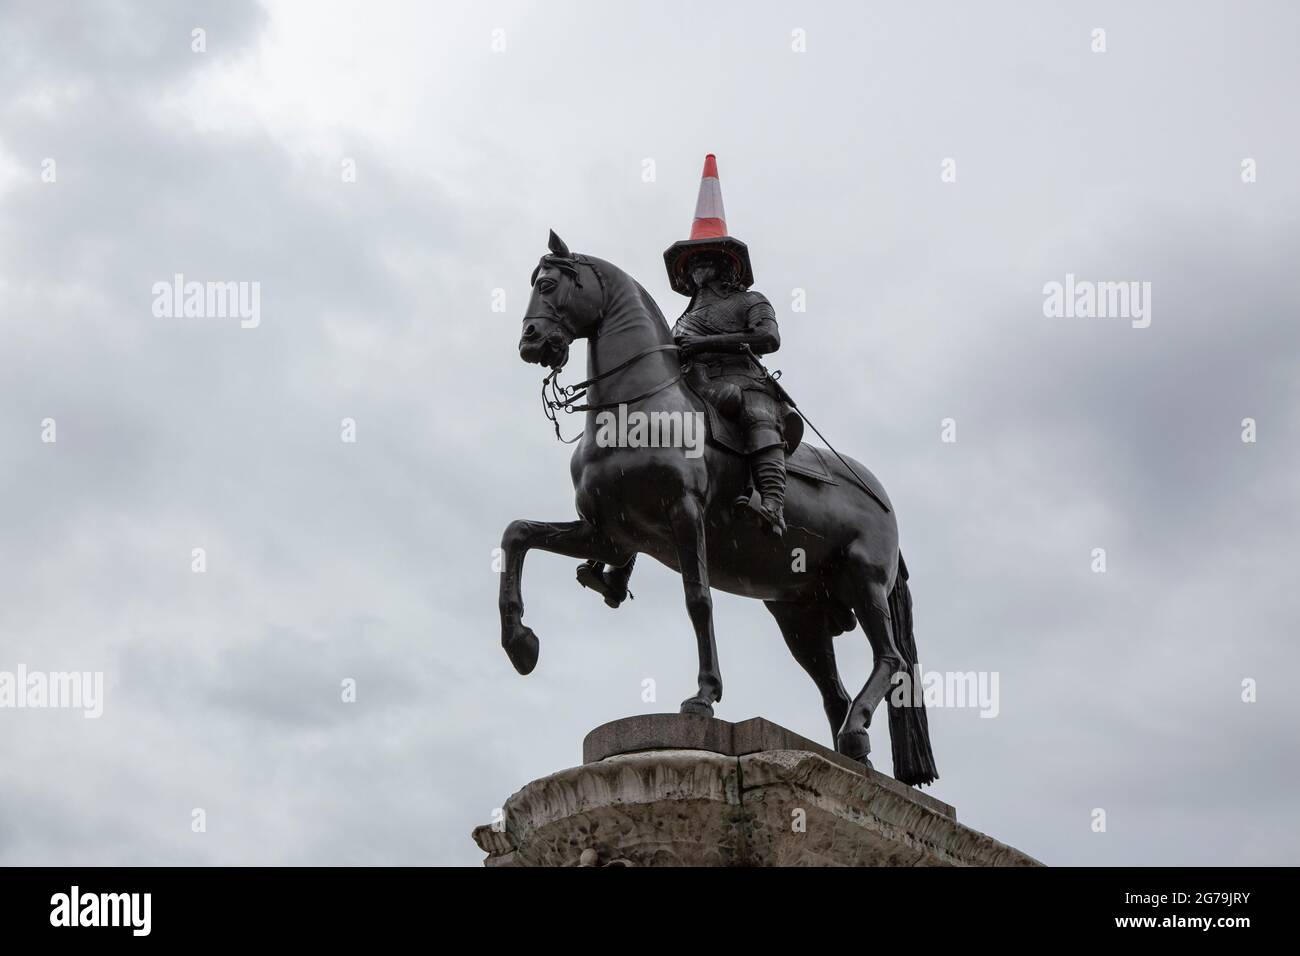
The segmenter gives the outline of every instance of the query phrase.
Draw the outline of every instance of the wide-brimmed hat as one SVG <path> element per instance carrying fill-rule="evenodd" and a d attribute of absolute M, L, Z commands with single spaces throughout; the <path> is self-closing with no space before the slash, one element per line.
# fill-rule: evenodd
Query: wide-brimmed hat
<path fill-rule="evenodd" d="M 737 280 L 742 287 L 748 288 L 754 280 L 747 247 L 742 241 L 728 235 L 715 154 L 708 154 L 705 158 L 703 171 L 694 218 L 689 239 L 676 242 L 665 251 L 664 258 L 672 289 L 686 296 L 693 295 L 688 273 L 689 261 L 694 255 L 705 252 L 716 252 L 727 256 L 735 262 Z"/>

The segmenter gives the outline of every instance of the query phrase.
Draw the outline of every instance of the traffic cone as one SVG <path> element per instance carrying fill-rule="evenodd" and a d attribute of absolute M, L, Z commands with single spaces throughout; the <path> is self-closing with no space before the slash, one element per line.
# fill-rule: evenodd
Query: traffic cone
<path fill-rule="evenodd" d="M 684 295 L 693 295 L 687 275 L 690 257 L 701 252 L 717 252 L 728 256 L 735 262 L 738 282 L 747 289 L 754 280 L 747 247 L 744 243 L 728 234 L 715 154 L 707 154 L 705 159 L 695 212 L 689 239 L 676 242 L 665 251 L 664 258 L 672 289 Z"/>

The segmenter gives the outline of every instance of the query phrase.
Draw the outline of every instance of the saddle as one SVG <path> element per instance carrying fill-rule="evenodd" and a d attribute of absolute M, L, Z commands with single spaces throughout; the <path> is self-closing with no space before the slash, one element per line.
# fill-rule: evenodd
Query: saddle
<path fill-rule="evenodd" d="M 830 472 L 820 448 L 802 443 L 803 421 L 792 409 L 786 417 L 785 427 L 786 443 L 786 467 L 788 472 L 810 481 L 838 486 L 839 482 Z M 687 389 L 699 398 L 705 409 L 706 439 L 711 444 L 743 456 L 745 445 L 744 436 L 737 422 L 721 413 L 719 409 L 703 395 L 693 383 L 684 377 L 683 382 Z"/>

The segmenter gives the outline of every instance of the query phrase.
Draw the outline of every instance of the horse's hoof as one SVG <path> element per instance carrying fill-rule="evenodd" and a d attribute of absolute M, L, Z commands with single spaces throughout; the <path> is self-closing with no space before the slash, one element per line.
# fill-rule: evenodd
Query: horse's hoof
<path fill-rule="evenodd" d="M 840 733 L 837 739 L 836 750 L 843 755 L 864 764 L 869 768 L 872 767 L 869 760 L 870 746 L 869 734 L 864 730 L 855 730 Z"/>
<path fill-rule="evenodd" d="M 503 647 L 514 667 L 522 675 L 527 675 L 535 668 L 539 655 L 539 640 L 531 628 L 525 625 L 517 624 L 503 635 Z"/>
<path fill-rule="evenodd" d="M 698 697 L 693 697 L 682 702 L 680 709 L 680 713 L 685 714 L 691 714 L 709 717 L 713 717 L 713 709 L 712 704 Z"/>

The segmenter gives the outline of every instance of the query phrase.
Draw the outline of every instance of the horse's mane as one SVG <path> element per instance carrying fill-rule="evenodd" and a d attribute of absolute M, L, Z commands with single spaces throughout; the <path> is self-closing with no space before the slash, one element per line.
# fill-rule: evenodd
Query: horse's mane
<path fill-rule="evenodd" d="M 619 319 L 632 318 L 628 313 L 633 311 L 647 315 L 655 320 L 657 325 L 667 329 L 668 324 L 657 302 L 635 278 L 617 266 L 604 260 L 591 256 L 582 255 L 578 258 L 591 267 L 604 288 L 606 299 L 606 323 Z"/>

